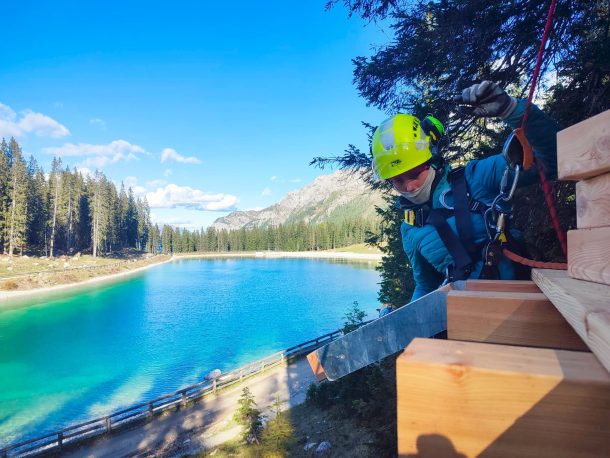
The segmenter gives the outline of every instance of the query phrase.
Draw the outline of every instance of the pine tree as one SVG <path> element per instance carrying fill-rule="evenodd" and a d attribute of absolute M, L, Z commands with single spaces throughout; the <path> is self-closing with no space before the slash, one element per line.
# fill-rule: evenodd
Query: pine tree
<path fill-rule="evenodd" d="M 49 184 L 52 201 L 51 221 L 50 224 L 51 228 L 49 256 L 53 258 L 55 249 L 55 241 L 57 229 L 57 225 L 61 190 L 62 186 L 61 177 L 61 167 L 62 163 L 60 158 L 53 157 L 51 172 L 49 179 Z"/>
<path fill-rule="evenodd" d="M 22 155 L 21 149 L 15 139 L 11 138 L 8 147 L 11 152 L 12 161 L 10 171 L 8 187 L 8 191 L 10 199 L 10 208 L 8 212 L 8 219 L 7 223 L 8 229 L 8 254 L 12 256 L 17 248 L 22 247 L 25 241 L 27 214 L 27 197 L 28 191 L 27 168 L 26 163 Z"/>
<path fill-rule="evenodd" d="M 137 228 L 136 239 L 137 237 L 136 248 L 139 250 L 145 250 L 152 252 L 151 250 L 147 249 L 147 245 L 150 231 L 150 211 L 146 196 L 142 199 L 137 198 L 136 205 L 136 212 Z"/>
<path fill-rule="evenodd" d="M 8 225 L 10 201 L 9 188 L 12 157 L 8 144 L 3 137 L 0 147 L 0 245 L 4 254 L 6 252 L 8 244 Z"/>
<path fill-rule="evenodd" d="M 256 407 L 256 403 L 253 396 L 248 387 L 245 387 L 239 400 L 238 401 L 238 409 L 235 413 L 234 416 L 235 421 L 242 426 L 242 437 L 245 442 L 250 444 L 254 443 L 259 444 L 262 430 L 263 429 L 261 412 Z"/>
<path fill-rule="evenodd" d="M 47 183 L 42 170 L 37 163 L 34 157 L 31 155 L 28 165 L 28 192 L 27 199 L 28 217 L 26 223 L 26 236 L 28 249 L 38 253 L 46 253 L 45 248 L 45 232 L 47 228 L 47 220 L 48 200 Z"/>
<path fill-rule="evenodd" d="M 293 440 L 294 428 L 282 410 L 282 403 L 278 395 L 272 405 L 271 409 L 274 415 L 273 419 L 268 422 L 262 434 L 262 443 L 267 451 L 273 453 L 280 453 L 283 455 Z"/>

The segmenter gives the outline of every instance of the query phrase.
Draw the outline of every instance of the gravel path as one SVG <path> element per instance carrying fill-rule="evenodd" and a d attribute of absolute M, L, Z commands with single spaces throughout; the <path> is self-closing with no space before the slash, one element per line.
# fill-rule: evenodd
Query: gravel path
<path fill-rule="evenodd" d="M 305 358 L 300 358 L 287 366 L 281 366 L 247 380 L 216 395 L 210 396 L 183 410 L 157 417 L 149 422 L 125 431 L 120 431 L 62 455 L 70 458 L 99 457 L 114 457 L 141 456 L 145 457 L 168 456 L 179 456 L 192 453 L 216 446 L 237 436 L 240 430 L 231 420 L 244 387 L 248 386 L 253 393 L 259 409 L 264 411 L 270 407 L 278 395 L 286 408 L 303 403 L 308 386 L 316 380 Z"/>

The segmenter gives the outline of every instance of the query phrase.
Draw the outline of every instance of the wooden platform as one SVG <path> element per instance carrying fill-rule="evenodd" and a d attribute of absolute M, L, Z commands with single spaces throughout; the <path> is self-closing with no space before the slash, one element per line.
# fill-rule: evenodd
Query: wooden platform
<path fill-rule="evenodd" d="M 565 271 L 533 270 L 533 282 L 468 281 L 461 290 L 451 290 L 447 297 L 448 340 L 415 339 L 397 360 L 397 386 L 398 454 L 402 457 L 426 456 L 435 457 L 610 457 L 610 298 L 610 286 L 573 279 Z"/>
<path fill-rule="evenodd" d="M 429 339 L 414 339 L 397 361 L 398 456 L 403 457 L 549 457 L 610 457 L 610 376 L 591 353 Z"/>

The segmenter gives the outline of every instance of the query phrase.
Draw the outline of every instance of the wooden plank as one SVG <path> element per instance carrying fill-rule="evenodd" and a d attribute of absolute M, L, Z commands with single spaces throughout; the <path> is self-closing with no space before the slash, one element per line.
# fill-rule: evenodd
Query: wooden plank
<path fill-rule="evenodd" d="M 465 283 L 464 290 L 469 291 L 488 291 L 523 292 L 538 293 L 541 291 L 534 282 L 527 280 L 467 280 Z"/>
<path fill-rule="evenodd" d="M 321 364 L 316 352 L 315 351 L 308 354 L 307 357 L 309 363 L 313 373 L 318 381 L 326 380 L 326 375 L 324 370 Z"/>
<path fill-rule="evenodd" d="M 601 283 L 610 285 L 610 227 L 603 228 L 581 229 L 568 231 L 568 274 L 573 278 Z"/>
<path fill-rule="evenodd" d="M 449 339 L 504 344 L 563 349 L 569 350 L 589 351 L 587 346 L 549 300 L 541 293 L 488 292 L 474 291 L 450 291 L 447 298 L 447 330 Z"/>
<path fill-rule="evenodd" d="M 578 229 L 610 226 L 610 172 L 591 179 L 580 181 L 576 184 L 576 195 L 577 225 Z"/>
<path fill-rule="evenodd" d="M 610 320 L 607 316 L 610 311 L 610 286 L 570 278 L 566 271 L 536 269 L 532 269 L 532 278 L 544 293 L 553 303 L 557 309 L 561 313 L 608 371 L 610 371 Z"/>
<path fill-rule="evenodd" d="M 559 178 L 563 180 L 579 180 L 594 177 L 610 171 L 610 109 L 604 112 L 561 131 L 557 135 L 557 153 Z"/>
<path fill-rule="evenodd" d="M 550 457 L 610 457 L 610 376 L 591 353 L 430 339 L 415 339 L 397 360 L 397 409 L 398 453 L 400 457 Z"/>

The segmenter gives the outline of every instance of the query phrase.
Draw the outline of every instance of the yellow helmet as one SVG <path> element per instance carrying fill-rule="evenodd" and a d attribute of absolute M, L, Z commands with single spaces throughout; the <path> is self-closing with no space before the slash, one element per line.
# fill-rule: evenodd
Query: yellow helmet
<path fill-rule="evenodd" d="M 419 119 L 411 114 L 398 114 L 382 122 L 375 132 L 372 141 L 373 170 L 380 179 L 386 180 L 408 171 L 432 159 L 433 155 L 430 146 L 430 138 L 421 127 Z"/>

